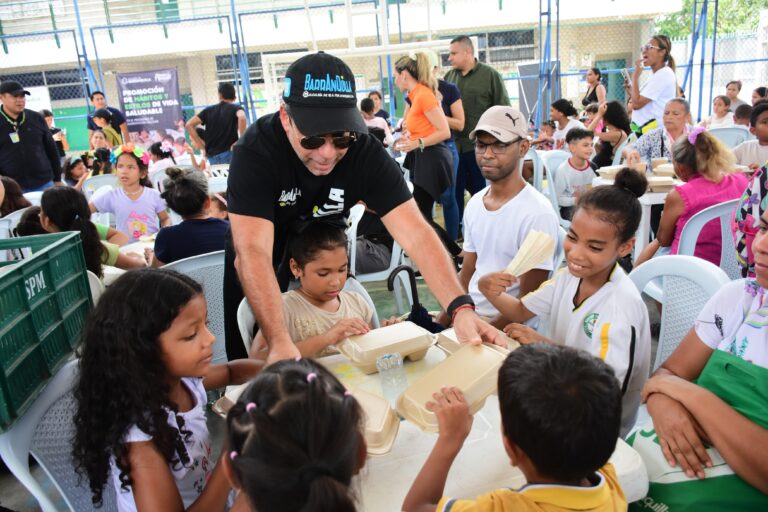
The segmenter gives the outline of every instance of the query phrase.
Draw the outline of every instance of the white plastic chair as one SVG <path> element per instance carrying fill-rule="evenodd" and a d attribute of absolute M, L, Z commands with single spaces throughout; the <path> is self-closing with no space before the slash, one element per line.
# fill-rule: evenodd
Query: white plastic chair
<path fill-rule="evenodd" d="M 565 258 L 564 253 L 564 242 L 567 235 L 566 230 L 562 226 L 558 226 L 558 236 L 553 262 L 553 274 L 558 270 L 563 263 Z"/>
<path fill-rule="evenodd" d="M 30 206 L 10 213 L 1 219 L 7 227 L 7 237 L 11 237 L 15 235 L 13 235 L 13 230 L 15 229 L 24 213 L 28 210 L 32 206 Z"/>
<path fill-rule="evenodd" d="M 238 326 L 246 351 L 250 353 L 251 344 L 256 333 L 253 332 L 253 328 L 256 322 L 253 312 L 245 297 L 238 306 L 237 315 Z M 346 291 L 355 292 L 362 296 L 370 306 L 373 312 L 372 320 L 373 328 L 380 328 L 380 323 L 379 318 L 373 301 L 365 288 L 355 278 L 350 276 L 347 280 L 343 289 Z"/>
<path fill-rule="evenodd" d="M 152 187 L 161 192 L 163 191 L 163 184 L 167 176 L 165 172 L 165 169 L 161 169 L 153 172 L 149 175 L 149 179 L 152 185 Z"/>
<path fill-rule="evenodd" d="M 22 195 L 34 206 L 40 206 L 42 196 L 43 192 L 41 191 L 37 191 L 33 192 L 27 192 Z"/>
<path fill-rule="evenodd" d="M 209 166 L 208 171 L 211 177 L 228 177 L 228 175 L 230 164 L 217 164 Z"/>
<path fill-rule="evenodd" d="M 61 507 L 55 504 L 35 477 L 31 474 L 28 461 L 29 454 L 33 456 L 63 498 L 69 510 L 75 512 L 95 510 L 91 501 L 91 493 L 86 479 L 80 482 L 72 461 L 72 441 L 75 431 L 73 420 L 76 407 L 72 391 L 77 379 L 78 361 L 73 360 L 66 363 L 52 378 L 28 410 L 5 432 L 0 435 L 0 456 L 13 474 L 35 498 L 44 512 L 60 511 Z M 104 489 L 104 505 L 99 511 L 111 512 L 117 510 L 114 488 L 109 480 Z"/>
<path fill-rule="evenodd" d="M 531 148 L 525 155 L 525 160 L 530 160 L 533 164 L 533 185 L 535 189 L 543 193 L 544 193 L 543 186 L 544 164 L 536 149 Z"/>
<path fill-rule="evenodd" d="M 565 153 L 566 155 L 565 159 L 562 159 L 562 155 L 556 154 L 551 158 L 546 154 L 544 158 L 545 164 L 547 168 L 547 178 L 548 182 L 547 191 L 547 195 L 558 219 L 560 226 L 566 229 L 570 228 L 571 221 L 561 217 L 560 212 L 560 208 L 556 190 L 555 191 L 554 181 L 559 165 L 563 163 L 570 155 L 569 153 L 559 151 L 556 153 Z M 555 151 L 551 151 L 548 153 L 555 153 Z M 557 167 L 553 165 L 557 163 Z"/>
<path fill-rule="evenodd" d="M 744 142 L 750 139 L 751 135 L 749 131 L 743 127 L 733 126 L 735 127 L 714 128 L 708 131 L 709 133 L 717 138 L 727 146 L 732 149 Z"/>
<path fill-rule="evenodd" d="M 224 259 L 224 251 L 222 250 L 179 260 L 163 266 L 162 268 L 173 270 L 187 275 L 196 280 L 202 285 L 207 305 L 209 328 L 216 338 L 213 350 L 213 364 L 227 362 L 225 342 L 223 294 Z"/>
<path fill-rule="evenodd" d="M 105 174 L 103 175 L 98 175 L 87 178 L 83 184 L 82 190 L 86 196 L 86 198 L 90 200 L 96 190 L 105 186 L 110 186 L 113 188 L 119 186 L 117 176 L 114 174 Z"/>
<path fill-rule="evenodd" d="M 91 294 L 92 300 L 94 306 L 96 305 L 100 297 L 105 291 L 105 286 L 101 279 L 95 274 L 91 271 L 87 270 L 88 281 Z"/>
<path fill-rule="evenodd" d="M 625 141 L 615 148 L 615 151 L 612 163 L 613 166 L 620 165 L 622 161 L 622 152 L 629 143 L 629 136 Z"/>
<path fill-rule="evenodd" d="M 661 327 L 655 361 L 653 367 L 654 371 L 671 354 L 694 324 L 695 319 L 706 303 L 719 289 L 730 281 L 725 272 L 708 261 L 691 256 L 675 255 L 655 257 L 635 269 L 628 275 L 641 293 L 651 281 L 661 278 L 662 302 Z"/>
<path fill-rule="evenodd" d="M 208 179 L 208 190 L 209 194 L 222 193 L 227 191 L 227 184 L 228 178 L 226 177 L 221 176 L 217 177 L 212 177 Z"/>
<path fill-rule="evenodd" d="M 730 223 L 739 200 L 733 199 L 707 208 L 697 213 L 688 220 L 682 230 L 677 254 L 694 256 L 697 241 L 702 228 L 708 223 L 719 219 L 721 236 L 721 254 L 719 267 L 725 271 L 729 278 L 733 280 L 741 278 L 741 268 L 736 258 L 736 251 Z"/>

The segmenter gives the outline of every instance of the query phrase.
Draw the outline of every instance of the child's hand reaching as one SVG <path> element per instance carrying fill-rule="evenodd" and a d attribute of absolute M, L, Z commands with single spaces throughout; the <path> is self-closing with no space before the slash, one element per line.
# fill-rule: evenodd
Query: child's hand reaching
<path fill-rule="evenodd" d="M 434 401 L 427 402 L 426 406 L 427 410 L 435 413 L 437 417 L 439 428 L 439 441 L 455 443 L 458 449 L 462 446 L 471 429 L 473 421 L 473 416 L 469 414 L 469 408 L 462 391 L 455 387 L 447 387 L 443 386 L 441 390 L 433 394 Z"/>
<path fill-rule="evenodd" d="M 514 284 L 517 280 L 515 276 L 502 272 L 492 272 L 481 277 L 478 282 L 478 289 L 485 297 L 495 297 L 506 292 L 506 289 Z"/>
<path fill-rule="evenodd" d="M 364 334 L 370 331 L 370 328 L 367 323 L 360 319 L 356 318 L 352 319 L 343 319 L 338 322 L 328 331 L 328 335 L 331 341 L 331 344 L 336 344 L 350 336 Z"/>
<path fill-rule="evenodd" d="M 545 342 L 549 341 L 548 339 L 530 327 L 523 324 L 515 323 L 510 323 L 504 327 L 503 332 L 513 339 L 524 345 L 534 343 Z"/>
<path fill-rule="evenodd" d="M 381 326 L 384 327 L 396 324 L 401 322 L 402 321 L 399 317 L 393 316 L 391 318 L 385 319 L 381 321 Z"/>

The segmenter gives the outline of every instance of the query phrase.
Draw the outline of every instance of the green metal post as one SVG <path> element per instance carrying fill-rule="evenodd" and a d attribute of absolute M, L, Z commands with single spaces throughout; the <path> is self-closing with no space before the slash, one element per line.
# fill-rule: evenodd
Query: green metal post
<path fill-rule="evenodd" d="M 61 48 L 61 44 L 57 29 L 56 21 L 53 8 L 53 4 L 52 0 L 49 0 L 49 11 L 51 19 L 52 27 L 56 44 L 59 49 Z"/>
<path fill-rule="evenodd" d="M 5 38 L 2 38 L 2 42 L 3 50 L 5 54 L 8 54 L 8 47 Z M 2 20 L 0 20 L 0 36 L 3 36 L 4 34 L 2 26 Z"/>
<path fill-rule="evenodd" d="M 104 9 L 106 22 L 108 26 L 110 26 L 108 30 L 109 36 L 112 43 L 114 43 L 114 35 L 111 27 L 111 18 L 109 9 L 108 4 L 108 0 L 102 0 Z"/>

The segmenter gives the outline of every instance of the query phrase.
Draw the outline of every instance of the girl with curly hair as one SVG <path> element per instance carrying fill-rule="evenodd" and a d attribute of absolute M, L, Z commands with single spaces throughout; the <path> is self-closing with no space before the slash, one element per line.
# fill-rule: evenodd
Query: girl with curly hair
<path fill-rule="evenodd" d="M 116 218 L 116 228 L 128 234 L 132 241 L 138 241 L 141 236 L 154 234 L 158 231 L 160 226 L 170 225 L 171 221 L 159 192 L 152 188 L 147 176 L 150 158 L 148 153 L 141 148 L 132 144 L 126 144 L 116 148 L 112 155 L 115 162 L 116 173 L 121 186 L 95 198 L 89 205 L 92 212 L 106 212 L 113 213 Z"/>
<path fill-rule="evenodd" d="M 108 288 L 89 317 L 81 335 L 79 378 L 74 390 L 76 405 L 73 456 L 78 472 L 88 481 L 95 507 L 102 503 L 105 486 L 112 485 L 116 489 L 118 510 L 206 511 L 223 509 L 230 489 L 220 464 L 211 459 L 211 450 L 205 416 L 206 390 L 246 382 L 260 370 L 261 362 L 252 359 L 234 361 L 224 365 L 211 365 L 214 337 L 208 329 L 206 303 L 200 285 L 189 277 L 169 270 L 140 269 L 125 273 Z"/>
<path fill-rule="evenodd" d="M 363 434 L 363 415 L 359 403 L 327 369 L 309 359 L 280 361 L 268 367 L 249 385 L 229 412 L 227 422 L 229 454 L 223 460 L 225 472 L 234 487 L 242 491 L 232 510 L 339 512 L 356 511 L 355 501 L 350 490 L 351 481 L 364 465 L 366 457 L 366 445 Z"/>

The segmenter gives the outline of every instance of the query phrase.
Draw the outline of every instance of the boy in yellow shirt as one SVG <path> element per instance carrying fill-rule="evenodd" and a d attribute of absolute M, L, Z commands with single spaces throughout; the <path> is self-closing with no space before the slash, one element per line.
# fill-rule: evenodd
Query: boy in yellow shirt
<path fill-rule="evenodd" d="M 472 500 L 461 500 L 442 496 L 448 472 L 470 431 L 472 422 L 464 396 L 458 388 L 443 388 L 426 407 L 437 415 L 440 432 L 437 442 L 405 498 L 402 509 L 407 512 L 437 511 L 441 512 L 576 511 L 613 512 L 627 509 L 627 503 L 609 459 L 615 447 L 621 419 L 621 392 L 612 369 L 602 361 L 581 350 L 547 344 L 533 344 L 520 347 L 509 355 L 499 371 L 498 392 L 502 422 L 503 445 L 512 465 L 520 468 L 529 484 L 518 490 L 499 489 Z"/>

